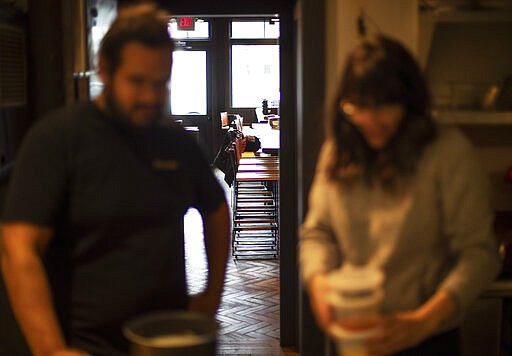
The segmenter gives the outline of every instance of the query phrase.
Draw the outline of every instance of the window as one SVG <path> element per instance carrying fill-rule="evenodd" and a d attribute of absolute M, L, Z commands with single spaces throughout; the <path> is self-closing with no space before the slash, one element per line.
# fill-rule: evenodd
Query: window
<path fill-rule="evenodd" d="M 232 45 L 232 63 L 232 107 L 260 107 L 264 98 L 270 102 L 279 100 L 279 45 Z"/>
<path fill-rule="evenodd" d="M 277 19 L 259 20 L 231 21 L 231 31 L 230 35 L 231 45 L 231 108 L 247 108 L 260 107 L 264 99 L 278 107 L 280 98 L 279 48 L 278 40 L 279 36 L 279 23 Z"/>
<path fill-rule="evenodd" d="M 173 51 L 173 63 L 170 83 L 171 103 L 171 114 L 176 115 L 206 115 L 207 111 L 207 68 L 206 59 L 207 61 L 206 51 L 202 50 L 196 51 Z"/>
<path fill-rule="evenodd" d="M 279 22 L 275 20 L 270 20 L 266 21 L 231 21 L 231 39 L 278 39 L 280 32 Z"/>

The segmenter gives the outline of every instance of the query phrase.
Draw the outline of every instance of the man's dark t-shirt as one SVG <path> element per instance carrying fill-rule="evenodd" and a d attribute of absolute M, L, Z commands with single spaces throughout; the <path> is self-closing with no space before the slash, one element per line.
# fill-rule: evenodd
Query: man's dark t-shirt
<path fill-rule="evenodd" d="M 154 310 L 185 308 L 187 304 L 184 261 L 183 216 L 189 207 L 195 207 L 203 213 L 213 212 L 224 200 L 224 193 L 198 147 L 190 136 L 179 127 L 165 127 L 135 128 L 105 115 L 91 102 L 61 110 L 35 124 L 27 135 L 16 161 L 4 209 L 3 221 L 21 221 L 54 228 L 55 235 L 44 258 L 59 318 L 69 343 L 96 355 L 117 355 L 127 351 L 127 343 L 121 332 L 122 324 L 132 317 Z"/>

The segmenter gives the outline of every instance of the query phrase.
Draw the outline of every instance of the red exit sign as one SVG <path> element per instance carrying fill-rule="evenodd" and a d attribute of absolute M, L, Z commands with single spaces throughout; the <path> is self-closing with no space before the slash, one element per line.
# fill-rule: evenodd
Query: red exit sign
<path fill-rule="evenodd" d="M 193 17 L 182 17 L 178 18 L 178 30 L 180 30 L 193 31 L 195 28 L 195 22 Z"/>

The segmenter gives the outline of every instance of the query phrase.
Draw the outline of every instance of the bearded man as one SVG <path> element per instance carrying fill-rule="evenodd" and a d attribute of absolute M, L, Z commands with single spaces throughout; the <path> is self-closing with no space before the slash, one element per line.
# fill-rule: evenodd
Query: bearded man
<path fill-rule="evenodd" d="M 168 15 L 155 7 L 144 5 L 120 12 L 102 41 L 99 56 L 99 67 L 104 89 L 96 100 L 61 109 L 40 120 L 30 129 L 18 154 L 5 205 L 2 226 L 3 239 L 2 268 L 13 310 L 33 355 L 57 356 L 96 355 L 120 356 L 128 354 L 128 343 L 122 334 L 123 323 L 138 315 L 156 310 L 189 309 L 214 315 L 220 302 L 229 247 L 229 215 L 224 193 L 193 138 L 180 128 L 162 124 L 169 96 L 168 85 L 171 71 L 173 46 L 168 31 Z M 184 255 L 183 216 L 189 207 L 196 207 L 202 215 L 209 272 L 207 286 L 202 294 L 187 296 Z"/>

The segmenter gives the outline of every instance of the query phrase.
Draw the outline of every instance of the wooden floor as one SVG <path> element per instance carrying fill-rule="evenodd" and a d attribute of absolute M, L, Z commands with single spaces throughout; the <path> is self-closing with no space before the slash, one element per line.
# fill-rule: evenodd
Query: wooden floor
<path fill-rule="evenodd" d="M 235 261 L 230 258 L 222 301 L 217 317 L 220 327 L 218 338 L 218 355 L 288 355 L 293 356 L 299 353 L 279 348 L 279 260 L 241 260 Z M 204 248 L 202 244 L 202 226 L 201 219 L 197 211 L 189 210 L 185 217 L 186 261 L 189 293 L 197 293 L 204 288 L 207 269 Z"/>

